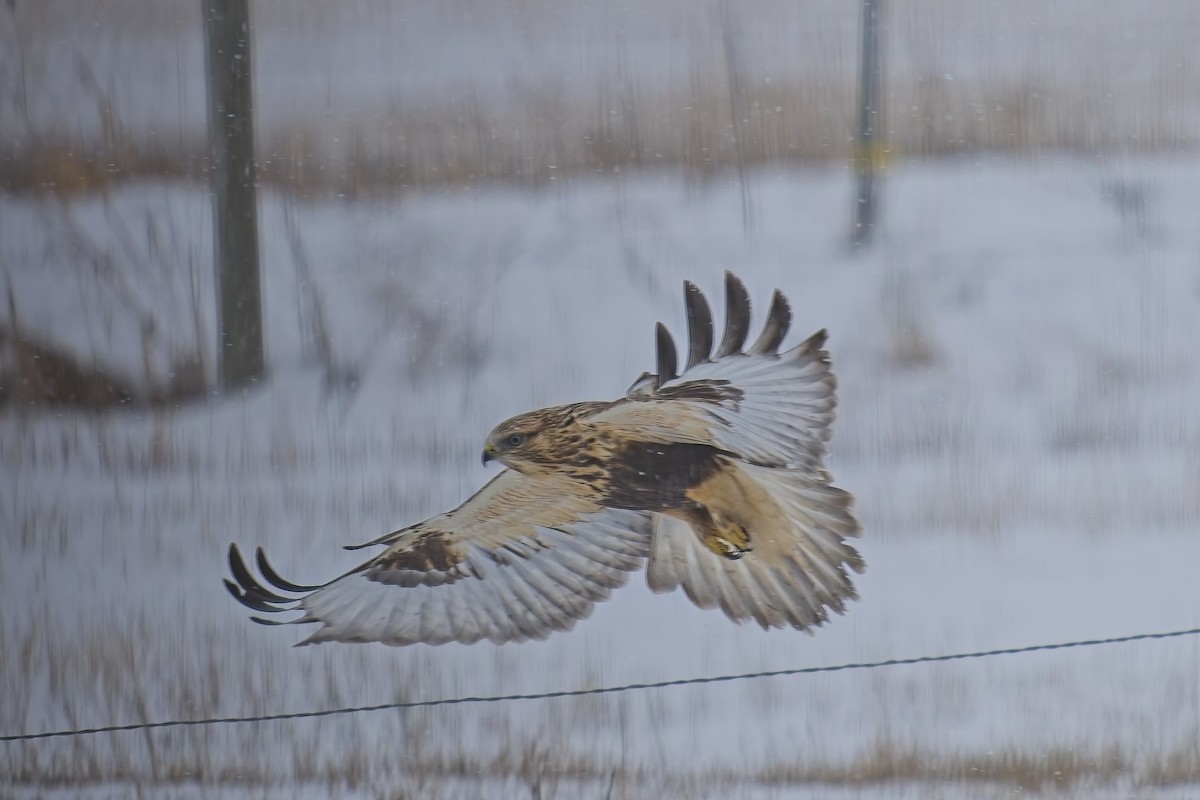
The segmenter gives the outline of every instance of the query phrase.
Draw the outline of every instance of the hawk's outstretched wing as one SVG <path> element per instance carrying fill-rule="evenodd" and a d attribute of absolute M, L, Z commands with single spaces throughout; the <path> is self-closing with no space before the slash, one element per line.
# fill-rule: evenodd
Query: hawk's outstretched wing
<path fill-rule="evenodd" d="M 235 545 L 230 548 L 230 562 L 235 582 L 225 581 L 231 593 L 246 606 L 261 612 L 298 611 L 301 615 L 285 623 L 321 623 L 321 627 L 302 643 L 329 641 L 378 641 L 393 645 L 489 640 L 495 643 L 544 638 L 554 631 L 568 630 L 645 563 L 652 524 L 648 514 L 603 508 L 580 493 L 580 486 L 555 476 L 532 478 L 507 469 L 458 508 L 360 546 L 386 545 L 388 549 L 337 579 L 320 586 L 301 586 L 280 578 L 259 549 L 256 560 L 263 582 L 253 576 Z M 267 624 L 279 624 L 274 620 L 257 619 Z"/>
<path fill-rule="evenodd" d="M 750 328 L 750 305 L 746 289 L 732 273 L 726 273 L 726 316 L 724 337 L 714 353 L 713 316 L 702 293 L 690 282 L 685 285 L 689 338 L 688 359 L 680 375 L 674 342 L 664 326 L 657 327 L 658 373 L 642 375 L 629 389 L 626 400 L 593 417 L 596 423 L 637 431 L 652 441 L 710 444 L 726 452 L 721 483 L 714 482 L 707 496 L 699 486 L 690 496 L 712 508 L 717 507 L 755 521 L 760 530 L 750 530 L 750 551 L 733 560 L 706 550 L 692 527 L 673 516 L 657 515 L 647 577 L 651 590 L 664 593 L 681 587 L 692 601 L 703 608 L 721 608 L 732 620 L 754 620 L 763 627 L 807 629 L 825 622 L 829 610 L 842 611 L 846 601 L 857 596 L 848 571 L 862 572 L 865 562 L 845 539 L 860 536 L 850 494 L 834 486 L 822 464 L 837 400 L 823 329 L 788 351 L 777 352 L 790 326 L 791 313 L 785 298 L 776 290 L 761 334 L 749 348 L 743 348 Z"/>
<path fill-rule="evenodd" d="M 743 348 L 750 328 L 750 301 L 740 279 L 726 272 L 726 326 L 720 346 L 713 352 L 713 319 L 705 297 L 692 282 L 685 283 L 689 339 L 688 361 L 682 374 L 677 374 L 677 356 L 673 339 L 661 322 L 657 328 L 658 373 L 642 375 L 626 392 L 629 400 L 598 416 L 596 420 L 657 434 L 665 442 L 688 442 L 715 445 L 750 463 L 820 474 L 834 416 L 836 383 L 824 345 L 827 335 L 823 329 L 789 350 L 777 352 L 790 327 L 791 310 L 782 293 L 775 291 L 762 332 L 749 348 Z"/>

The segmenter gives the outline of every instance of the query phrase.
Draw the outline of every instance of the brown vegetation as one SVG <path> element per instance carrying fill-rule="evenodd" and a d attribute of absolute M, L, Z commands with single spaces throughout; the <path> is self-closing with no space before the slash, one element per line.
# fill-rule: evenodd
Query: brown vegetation
<path fill-rule="evenodd" d="M 721 171 L 775 165 L 847 162 L 852 158 L 853 88 L 830 79 L 750 86 L 731 96 L 722 77 L 693 81 L 686 91 L 622 93 L 613 86 L 600 86 L 597 98 L 584 101 L 549 88 L 522 92 L 518 105 L 503 105 L 478 98 L 418 109 L 363 115 L 372 122 L 353 124 L 343 130 L 263 127 L 258 151 L 272 154 L 259 163 L 259 181 L 301 196 L 380 194 L 414 188 L 501 182 L 535 186 L 582 176 L 651 169 L 677 168 L 703 179 Z M 1195 132 L 1179 124 L 1169 102 L 1145 112 L 1132 132 L 1092 118 L 1087 94 L 998 81 L 960 88 L 931 77 L 891 91 L 889 130 L 889 161 L 981 152 L 1033 156 L 1048 152 L 1096 153 L 1130 151 L 1159 152 L 1195 146 Z M 172 148 L 144 140 L 118 120 L 101 142 L 50 136 L 13 144 L 0 157 L 0 187 L 9 192 L 53 192 L 59 194 L 101 190 L 117 181 L 156 179 L 203 180 L 208 158 L 202 136 Z"/>
<path fill-rule="evenodd" d="M 8 321 L 0 321 L 0 407 L 11 405 L 22 408 L 70 408 L 95 411 L 117 408 L 141 408 L 175 404 L 205 396 L 207 391 L 203 363 L 194 355 L 182 357 L 174 366 L 166 383 L 139 387 L 129 378 L 99 364 L 93 359 L 91 363 L 45 337 L 22 328 L 11 283 L 8 288 Z M 144 339 L 153 336 L 153 326 L 149 323 L 143 327 Z"/>

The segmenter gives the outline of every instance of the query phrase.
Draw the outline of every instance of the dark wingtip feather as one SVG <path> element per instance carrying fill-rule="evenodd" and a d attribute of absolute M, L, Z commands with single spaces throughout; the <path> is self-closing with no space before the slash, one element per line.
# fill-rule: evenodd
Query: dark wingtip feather
<path fill-rule="evenodd" d="M 224 578 L 223 582 L 228 592 L 242 605 L 252 610 L 267 613 L 275 613 L 286 610 L 290 610 L 290 605 L 281 607 L 276 603 L 286 603 L 290 604 L 295 601 L 283 599 L 273 599 L 252 587 L 240 587 L 232 581 Z"/>
<path fill-rule="evenodd" d="M 258 592 L 249 590 L 238 600 L 245 606 L 253 610 L 265 613 L 276 613 L 281 611 L 292 610 L 295 601 L 290 600 L 284 601 L 273 601 L 263 597 Z M 278 602 L 286 603 L 286 605 L 277 605 Z"/>
<path fill-rule="evenodd" d="M 227 579 L 223 579 L 223 584 L 231 595 L 240 602 L 242 602 L 243 594 L 240 588 L 232 581 L 226 578 Z"/>
<path fill-rule="evenodd" d="M 790 307 L 786 299 L 779 290 L 775 290 L 773 296 L 766 323 L 761 334 L 748 351 L 752 354 L 775 354 L 786 335 L 790 326 L 791 318 L 791 312 Z"/>
<path fill-rule="evenodd" d="M 244 603 L 246 597 L 277 602 L 288 602 L 289 598 L 282 597 L 263 587 L 259 582 L 250 572 L 236 544 L 231 544 L 228 556 L 230 568 L 237 583 L 242 591 L 244 596 L 240 598 Z"/>
<path fill-rule="evenodd" d="M 828 337 L 828 333 L 827 329 L 823 328 L 813 334 L 800 345 L 801 352 L 810 353 L 817 351 L 823 348 L 827 341 Z"/>
<path fill-rule="evenodd" d="M 236 543 L 231 543 L 227 553 L 227 559 L 232 572 L 237 576 L 240 571 L 247 571 L 244 565 L 244 560 L 241 555 Z"/>
<path fill-rule="evenodd" d="M 260 571 L 267 581 L 277 588 L 287 591 L 296 592 L 310 592 L 322 587 L 314 585 L 297 584 L 282 578 L 270 564 L 266 557 L 264 549 L 260 547 L 256 551 L 256 561 Z"/>
<path fill-rule="evenodd" d="M 674 341 L 666 327 L 660 321 L 656 327 L 657 374 L 656 383 L 656 388 L 660 388 L 665 383 L 677 377 L 677 355 Z"/>
<path fill-rule="evenodd" d="M 750 319 L 750 306 L 749 295 L 741 281 L 732 272 L 726 271 L 725 276 L 726 306 L 724 335 L 715 357 L 719 358 L 740 353 L 749 331 Z"/>
<path fill-rule="evenodd" d="M 686 369 L 690 369 L 697 364 L 708 361 L 712 351 L 713 341 L 713 320 L 709 305 L 704 295 L 696 285 L 689 281 L 684 281 L 685 299 L 689 337 L 689 349 Z"/>

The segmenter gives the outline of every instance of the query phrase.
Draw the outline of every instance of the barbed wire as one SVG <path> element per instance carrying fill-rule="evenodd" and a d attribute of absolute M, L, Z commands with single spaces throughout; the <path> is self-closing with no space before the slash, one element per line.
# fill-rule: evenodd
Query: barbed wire
<path fill-rule="evenodd" d="M 861 670 L 986 658 L 1049 651 L 1104 646 L 1141 641 L 1170 639 L 1200 634 L 1200 627 L 1173 631 L 1074 641 L 938 655 L 891 659 L 872 662 L 854 662 L 835 665 L 806 667 L 627 684 L 598 688 L 487 696 L 467 696 L 328 709 L 247 716 L 147 722 L 35 733 L 0 735 L 0 742 L 26 741 L 109 733 L 180 727 L 240 724 L 315 718 L 371 712 L 488 703 L 528 701 L 589 696 L 789 676 Z"/>

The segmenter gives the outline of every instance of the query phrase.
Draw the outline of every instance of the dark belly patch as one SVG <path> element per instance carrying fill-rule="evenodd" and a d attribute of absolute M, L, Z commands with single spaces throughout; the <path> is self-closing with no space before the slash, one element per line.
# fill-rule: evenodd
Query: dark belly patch
<path fill-rule="evenodd" d="M 719 456 L 724 452 L 710 445 L 688 444 L 665 444 L 635 441 L 625 445 L 617 451 L 612 459 L 606 504 L 612 507 L 646 510 L 679 508 L 691 502 L 686 496 L 687 491 L 705 481 L 720 468 Z"/>

